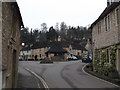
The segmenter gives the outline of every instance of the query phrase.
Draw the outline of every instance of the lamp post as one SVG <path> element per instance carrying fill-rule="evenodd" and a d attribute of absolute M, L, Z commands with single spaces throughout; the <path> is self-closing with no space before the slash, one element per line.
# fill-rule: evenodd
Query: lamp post
<path fill-rule="evenodd" d="M 25 43 L 20 44 L 23 46 L 25 46 Z"/>
<path fill-rule="evenodd" d="M 26 59 L 24 57 L 24 52 L 22 51 L 21 55 L 22 53 L 22 59 Z M 25 43 L 21 43 L 21 46 L 24 47 L 25 45 Z"/>

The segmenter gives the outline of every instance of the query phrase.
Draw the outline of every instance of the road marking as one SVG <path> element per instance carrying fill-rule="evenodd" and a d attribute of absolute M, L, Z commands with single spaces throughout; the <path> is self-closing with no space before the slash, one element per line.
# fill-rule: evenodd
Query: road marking
<path fill-rule="evenodd" d="M 120 87 L 120 86 L 117 85 L 108 81 L 102 79 L 92 75 L 86 72 L 84 69 L 88 64 L 85 64 L 82 68 L 83 73 L 84 73 L 90 76 L 102 81 L 113 85 L 117 87 Z"/>
<path fill-rule="evenodd" d="M 46 82 L 38 75 L 34 72 L 27 68 L 24 68 L 35 76 L 41 81 L 43 85 L 46 90 L 49 90 L 49 88 Z"/>

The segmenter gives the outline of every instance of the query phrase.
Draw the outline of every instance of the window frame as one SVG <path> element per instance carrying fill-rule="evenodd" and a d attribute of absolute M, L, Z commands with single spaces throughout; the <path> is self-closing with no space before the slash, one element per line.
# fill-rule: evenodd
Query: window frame
<path fill-rule="evenodd" d="M 106 32 L 109 31 L 110 31 L 110 16 L 109 15 L 105 17 L 105 24 Z"/>
<path fill-rule="evenodd" d="M 120 14 L 120 9 L 118 7 L 116 10 L 116 16 L 118 26 L 120 23 L 120 16 L 119 12 Z"/>
<path fill-rule="evenodd" d="M 100 34 L 102 29 L 101 22 L 99 22 L 98 25 L 98 34 Z"/>

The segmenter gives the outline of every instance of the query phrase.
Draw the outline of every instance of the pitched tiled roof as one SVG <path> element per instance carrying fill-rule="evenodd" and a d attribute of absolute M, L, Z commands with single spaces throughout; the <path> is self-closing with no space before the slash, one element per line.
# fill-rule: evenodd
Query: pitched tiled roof
<path fill-rule="evenodd" d="M 18 2 L 10 2 L 10 4 L 14 6 L 17 11 L 17 12 L 19 16 L 18 16 L 21 22 L 21 24 L 24 28 L 24 25 L 21 14 L 19 7 L 17 3 Z M 5 3 L 5 2 L 4 1 L 4 3 Z M 7 3 L 7 2 L 6 1 L 6 3 Z"/>
<path fill-rule="evenodd" d="M 22 47 L 21 51 L 26 51 L 31 50 L 31 46 L 30 45 L 26 45 L 28 46 Z"/>
<path fill-rule="evenodd" d="M 37 42 L 32 45 L 27 45 L 27 46 L 22 48 L 22 50 L 26 50 L 35 49 L 42 48 L 51 47 L 51 50 L 49 51 L 54 50 L 55 53 L 55 51 L 58 52 L 60 51 L 63 52 L 67 52 L 63 50 L 65 49 L 62 48 L 69 48 L 69 45 L 71 45 L 73 49 L 78 50 L 85 50 L 86 52 L 86 49 L 82 46 L 79 44 L 69 42 L 65 41 L 60 41 L 62 42 Z M 57 50 L 58 50 L 59 51 L 57 51 Z"/>
<path fill-rule="evenodd" d="M 46 53 L 67 53 L 67 51 L 63 49 L 61 43 L 59 42 L 54 42 L 52 46 L 50 48 Z"/>
<path fill-rule="evenodd" d="M 52 46 L 51 45 L 51 43 L 47 42 L 37 42 L 33 44 L 32 49 L 44 48 Z"/>
<path fill-rule="evenodd" d="M 72 49 L 78 50 L 82 50 L 87 51 L 84 47 L 79 44 L 72 43 L 71 46 L 72 44 Z"/>
<path fill-rule="evenodd" d="M 67 48 L 69 47 L 70 43 L 71 42 L 65 41 L 61 41 L 58 43 L 60 43 L 62 47 Z"/>
<path fill-rule="evenodd" d="M 114 2 L 109 6 L 105 8 L 105 9 L 95 22 L 92 24 L 90 28 L 92 28 L 95 24 L 101 20 L 112 11 L 118 6 L 120 5 L 120 1 L 118 2 Z"/>

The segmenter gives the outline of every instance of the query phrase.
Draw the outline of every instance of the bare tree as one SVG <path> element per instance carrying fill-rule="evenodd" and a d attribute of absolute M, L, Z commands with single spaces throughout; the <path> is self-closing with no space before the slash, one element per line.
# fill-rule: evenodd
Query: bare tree
<path fill-rule="evenodd" d="M 41 31 L 45 33 L 47 32 L 47 24 L 46 23 L 42 23 L 41 26 Z"/>
<path fill-rule="evenodd" d="M 60 27 L 60 35 L 63 40 L 66 39 L 67 31 L 67 24 L 66 26 L 65 22 L 61 22 Z"/>
<path fill-rule="evenodd" d="M 59 23 L 57 22 L 55 26 L 55 30 L 58 31 L 59 31 Z"/>

